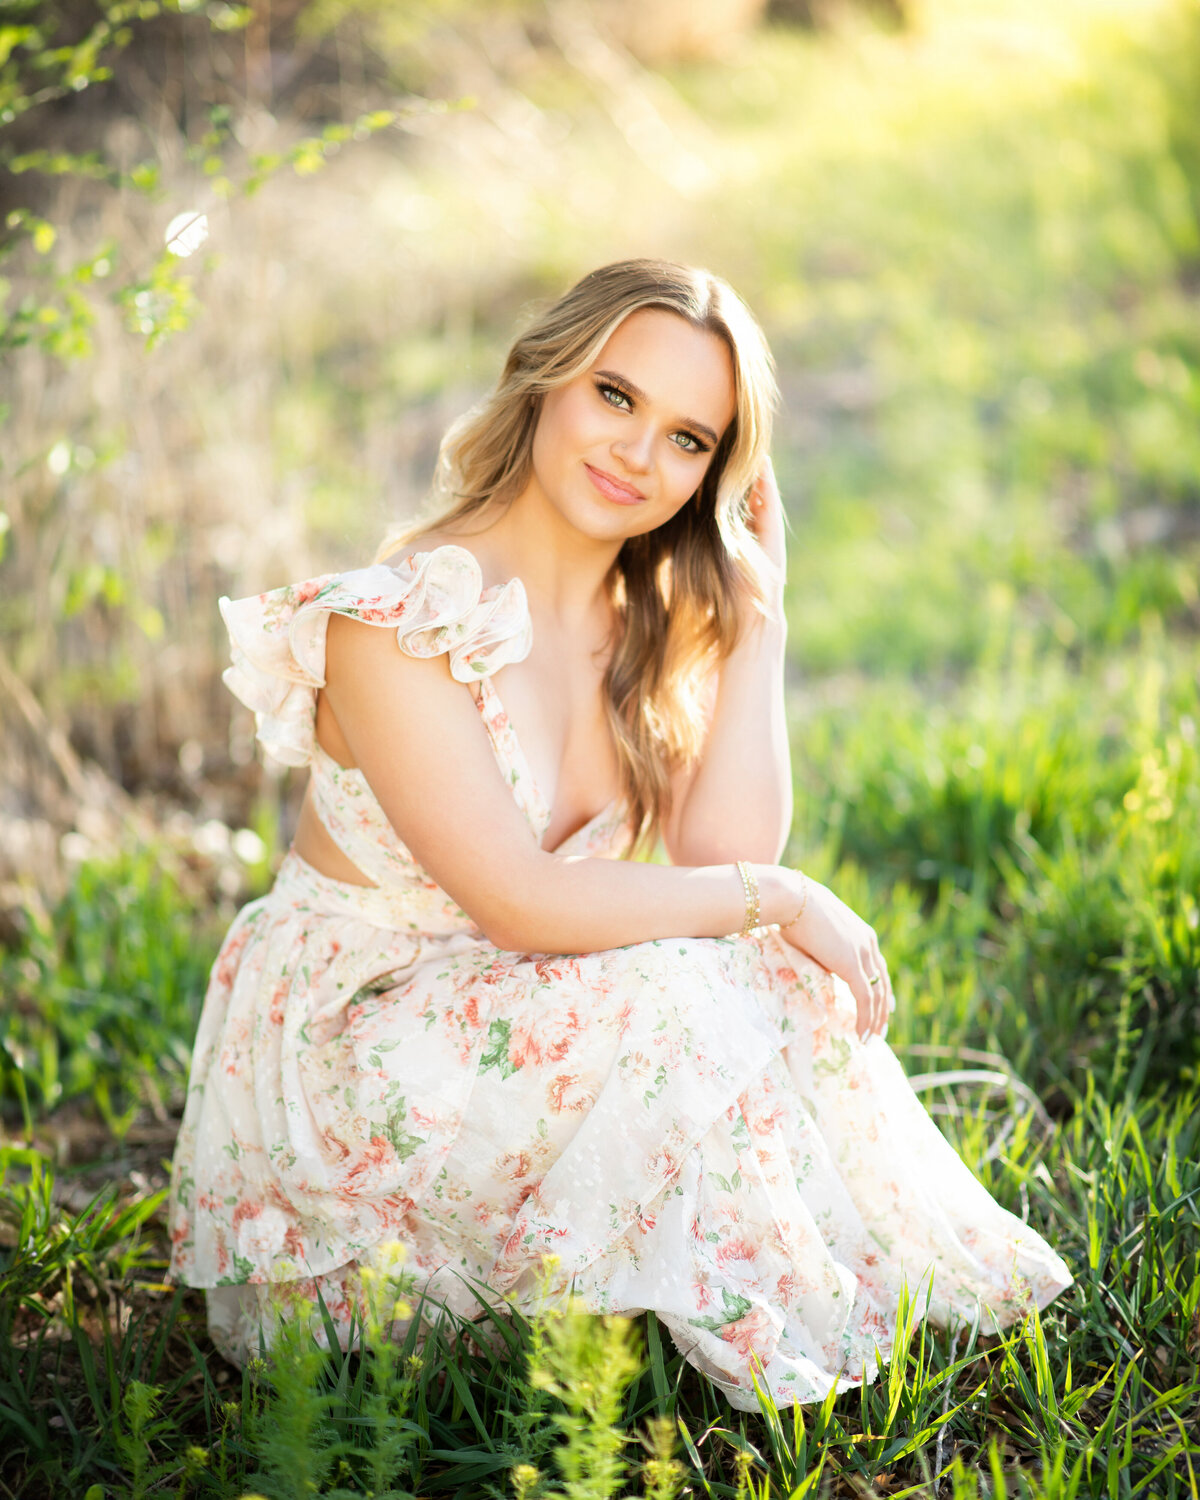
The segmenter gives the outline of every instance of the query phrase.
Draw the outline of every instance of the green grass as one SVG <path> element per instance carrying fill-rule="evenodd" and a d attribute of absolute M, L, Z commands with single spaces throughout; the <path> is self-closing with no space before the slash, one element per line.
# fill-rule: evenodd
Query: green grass
<path fill-rule="evenodd" d="M 18 1103 L 27 1136 L 33 1131 L 32 1116 L 86 1096 L 110 1132 L 119 1139 L 144 1104 L 161 1111 L 181 1100 L 190 1058 L 190 1045 L 212 956 L 214 917 L 195 910 L 173 872 L 177 862 L 165 845 L 83 862 L 64 901 L 50 914 L 34 899 L 25 905 L 23 938 L 11 951 L 0 950 L 0 986 L 7 1000 L 0 1021 L 0 1087 L 5 1101 Z"/>
<path fill-rule="evenodd" d="M 892 1363 L 875 1386 L 809 1410 L 739 1417 L 670 1349 L 652 1318 L 633 1324 L 496 1322 L 489 1344 L 433 1339 L 415 1365 L 381 1339 L 363 1356 L 324 1355 L 298 1334 L 280 1367 L 233 1378 L 208 1350 L 198 1295 L 163 1289 L 162 1168 L 92 1191 L 87 1168 L 50 1165 L 49 1131 L 73 1078 L 95 1096 L 134 1103 L 150 1057 L 182 1058 L 214 934 L 196 937 L 194 906 L 148 851 L 109 867 L 85 865 L 59 912 L 35 922 L 5 961 L 11 972 L 45 979 L 35 1045 L 14 1032 L 37 990 L 9 1021 L 8 1055 L 24 1058 L 21 1089 L 5 1081 L 11 1129 L 31 1144 L 4 1149 L 0 1410 L 6 1483 L 17 1493 L 241 1495 L 668 1493 L 677 1481 L 706 1496 L 931 1493 L 932 1475 L 945 1472 L 944 1494 L 1191 1496 L 1200 1455 L 1200 1102 L 1196 1047 L 1200 794 L 1196 740 L 1180 711 L 1196 656 L 1155 638 L 1103 678 L 1084 679 L 1047 660 L 1037 673 L 1000 665 L 975 674 L 938 703 L 889 697 L 851 721 L 831 703 L 804 708 L 797 726 L 798 848 L 879 926 L 901 996 L 892 1036 L 927 1105 L 992 1193 L 1051 1237 L 1076 1272 L 1076 1286 L 1043 1315 L 999 1341 L 952 1341 L 911 1317 Z M 128 995 L 147 997 L 133 1025 Z M 147 1003 L 154 984 L 169 1003 Z"/>
<path fill-rule="evenodd" d="M 736 142 L 739 173 L 728 182 L 732 210 L 715 215 L 704 249 L 766 316 L 781 364 L 786 405 L 778 470 L 797 511 L 790 607 L 797 659 L 806 669 L 919 675 L 971 666 L 1019 627 L 1039 646 L 1104 651 L 1136 637 L 1146 615 L 1196 625 L 1200 546 L 1200 340 L 1195 273 L 1200 257 L 1200 137 L 1194 76 L 1200 49 L 1200 11 L 1192 0 L 1155 7 L 1012 4 L 930 8 L 929 30 L 905 45 L 853 30 L 824 47 L 781 31 L 738 60 L 754 87 L 731 88 L 728 67 L 692 68 L 678 80 L 706 122 Z"/>
<path fill-rule="evenodd" d="M 416 1364 L 411 1349 L 378 1344 L 363 1356 L 328 1356 L 297 1337 L 270 1375 L 251 1369 L 239 1383 L 218 1386 L 195 1325 L 196 1303 L 178 1294 L 138 1305 L 125 1329 L 87 1326 L 116 1286 L 131 1288 L 130 1222 L 91 1233 L 77 1226 L 55 1265 L 8 1267 L 5 1301 L 28 1315 L 19 1340 L 4 1328 L 3 1402 L 10 1485 L 25 1464 L 34 1472 L 18 1493 L 54 1494 L 104 1483 L 110 1493 L 137 1493 L 135 1457 L 153 1481 L 141 1494 L 381 1494 L 380 1484 L 424 1494 L 488 1494 L 525 1464 L 547 1476 L 595 1473 L 597 1445 L 613 1470 L 639 1457 L 639 1442 L 656 1418 L 669 1418 L 678 1461 L 698 1494 L 735 1495 L 742 1466 L 758 1492 L 786 1496 L 819 1467 L 827 1493 L 890 1493 L 896 1485 L 919 1487 L 951 1460 L 961 1472 L 952 1493 L 970 1493 L 967 1476 L 981 1469 L 990 1490 L 995 1464 L 1008 1472 L 1009 1493 L 1053 1494 L 1055 1472 L 1075 1472 L 1083 1495 L 1191 1494 L 1188 1465 L 1195 1460 L 1197 1260 L 1195 1097 L 1111 1107 L 1093 1095 L 1077 1099 L 1072 1120 L 1033 1165 L 1020 1145 L 996 1170 L 1011 1193 L 1026 1193 L 1035 1220 L 1052 1223 L 1081 1280 L 1064 1306 L 985 1348 L 929 1333 L 914 1307 L 888 1371 L 876 1386 L 809 1410 L 736 1417 L 662 1346 L 653 1321 L 622 1334 L 600 1320 L 584 1319 L 553 1358 L 546 1353 L 547 1331 L 519 1320 L 492 1329 L 498 1352 L 431 1339 Z M 70 1258 L 75 1282 L 70 1314 L 47 1317 L 44 1298 Z M 138 1389 L 154 1417 L 138 1434 Z M 1159 1154 L 1155 1146 L 1169 1137 L 1177 1149 Z M 581 1472 L 571 1443 L 589 1455 Z"/>
<path fill-rule="evenodd" d="M 992 1194 L 1050 1238 L 1077 1274 L 1073 1290 L 1003 1340 L 948 1339 L 908 1308 L 894 1359 L 875 1386 L 805 1409 L 736 1415 L 666 1343 L 655 1320 L 496 1320 L 473 1339 L 448 1327 L 417 1353 L 368 1328 L 364 1354 L 323 1354 L 298 1332 L 275 1366 L 234 1374 L 210 1350 L 199 1294 L 165 1287 L 164 1172 L 206 971 L 220 934 L 212 895 L 161 846 L 86 861 L 56 910 L 33 899 L 0 960 L 0 1481 L 19 1496 L 459 1495 L 850 1496 L 1200 1497 L 1200 446 L 1200 10 L 1194 0 L 1156 7 L 1014 4 L 992 29 L 932 23 L 915 39 L 851 30 L 826 38 L 768 31 L 725 61 L 677 69 L 670 80 L 711 132 L 717 197 L 674 208 L 672 249 L 727 272 L 769 324 L 787 397 L 778 462 L 791 514 L 792 731 L 798 807 L 790 853 L 877 925 L 900 997 L 890 1036 L 928 1109 Z M 337 326 L 274 410 L 279 452 L 313 469 L 314 524 L 331 534 L 353 528 L 358 461 L 343 434 L 372 432 L 387 399 L 437 399 L 458 376 L 440 333 L 403 351 L 363 338 L 355 390 L 336 377 Z M 520 299 L 630 245 L 612 240 L 613 213 L 554 201 L 523 181 L 534 229 L 518 275 L 480 295 L 477 342 L 492 349 Z M 523 81 L 533 101 L 580 116 L 569 150 L 597 183 L 619 174 L 629 216 L 650 225 L 664 188 L 601 136 L 573 81 L 547 64 Z"/>

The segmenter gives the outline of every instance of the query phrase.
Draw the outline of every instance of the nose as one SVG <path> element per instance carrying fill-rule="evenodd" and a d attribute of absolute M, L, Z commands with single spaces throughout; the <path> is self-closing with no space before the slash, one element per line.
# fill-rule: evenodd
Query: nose
<path fill-rule="evenodd" d="M 635 434 L 626 436 L 613 444 L 613 452 L 620 456 L 626 468 L 633 472 L 642 473 L 648 472 L 652 464 L 654 434 L 647 423 L 639 427 Z"/>

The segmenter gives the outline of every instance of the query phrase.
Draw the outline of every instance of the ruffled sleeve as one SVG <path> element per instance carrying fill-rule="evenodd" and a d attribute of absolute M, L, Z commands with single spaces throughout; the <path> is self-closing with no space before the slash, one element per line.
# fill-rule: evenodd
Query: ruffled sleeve
<path fill-rule="evenodd" d="M 532 641 L 527 599 L 519 578 L 484 590 L 478 562 L 466 549 L 448 543 L 429 552 L 415 552 L 398 563 L 322 576 L 240 600 L 220 599 L 220 609 L 230 635 L 232 662 L 222 678 L 238 699 L 256 712 L 257 736 L 267 754 L 285 765 L 306 766 L 312 754 L 317 690 L 325 683 L 325 646 L 329 615 L 334 612 L 394 631 L 401 651 L 420 658 L 448 654 L 451 673 L 461 683 L 483 677 L 527 656 Z"/>

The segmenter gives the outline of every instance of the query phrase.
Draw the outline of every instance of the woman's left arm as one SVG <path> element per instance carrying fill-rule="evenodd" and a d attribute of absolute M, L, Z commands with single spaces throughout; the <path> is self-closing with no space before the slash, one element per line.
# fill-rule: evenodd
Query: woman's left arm
<path fill-rule="evenodd" d="M 781 593 L 786 572 L 785 534 L 782 505 L 770 460 L 765 461 L 750 499 L 750 526 L 776 570 L 778 596 L 770 601 L 771 617 L 749 611 L 734 649 L 720 666 L 713 716 L 702 755 L 689 774 L 676 781 L 672 809 L 664 827 L 663 841 L 671 861 L 682 866 L 741 860 L 774 864 L 780 858 L 790 830 L 792 815 L 792 786 L 784 694 L 786 631 Z"/>

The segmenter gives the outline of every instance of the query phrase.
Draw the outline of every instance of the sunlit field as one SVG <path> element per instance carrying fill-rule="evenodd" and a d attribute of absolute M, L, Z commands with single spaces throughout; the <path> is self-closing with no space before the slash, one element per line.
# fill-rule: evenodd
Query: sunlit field
<path fill-rule="evenodd" d="M 158 168 L 154 191 L 40 167 L 9 179 L 9 205 L 30 203 L 53 237 L 9 221 L 0 522 L 0 1484 L 14 1497 L 701 1496 L 1200 1497 L 1200 7 L 1197 0 L 928 1 L 892 13 L 832 5 L 815 31 L 788 5 L 704 48 L 635 55 L 589 7 L 304 7 L 293 54 L 333 59 L 308 91 L 248 92 L 214 122 L 200 105 L 156 114 L 145 85 L 155 53 L 53 109 L 64 149 Z M 443 425 L 485 389 L 522 310 L 602 260 L 643 252 L 699 262 L 728 277 L 762 317 L 780 365 L 777 469 L 789 514 L 789 685 L 797 813 L 787 853 L 876 924 L 900 1001 L 889 1035 L 925 1105 L 992 1194 L 1051 1240 L 1077 1276 L 1071 1292 L 1000 1340 L 925 1328 L 918 1295 L 877 1383 L 813 1408 L 736 1414 L 676 1353 L 654 1319 L 510 1318 L 391 1343 L 392 1303 L 416 1300 L 400 1259 L 364 1323 L 362 1352 L 329 1356 L 297 1328 L 273 1364 L 235 1371 L 208 1344 L 201 1295 L 166 1285 L 165 1184 L 208 967 L 235 905 L 266 888 L 289 836 L 303 782 L 258 768 L 250 722 L 219 683 L 227 649 L 215 600 L 369 560 L 385 528 L 419 506 Z M 207 215 L 206 242 L 154 281 L 166 225 L 180 213 Z M 360 123 L 331 149 L 297 146 L 333 121 Z M 129 274 L 135 290 L 115 305 L 104 289 Z"/>

